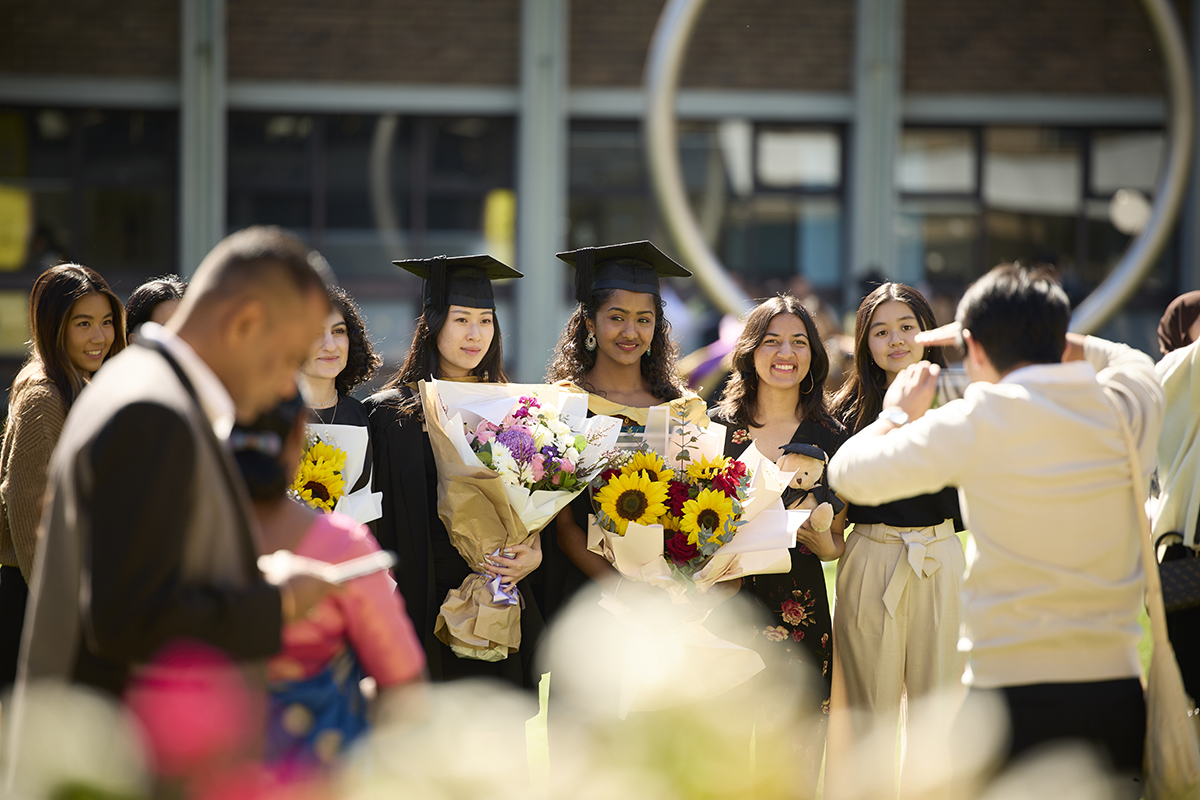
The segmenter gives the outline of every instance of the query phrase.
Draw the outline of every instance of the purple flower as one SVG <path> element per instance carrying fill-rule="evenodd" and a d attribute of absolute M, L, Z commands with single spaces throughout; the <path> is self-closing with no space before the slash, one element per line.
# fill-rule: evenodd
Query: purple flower
<path fill-rule="evenodd" d="M 500 432 L 496 436 L 496 440 L 507 447 L 516 461 L 522 464 L 528 464 L 536 450 L 533 437 L 524 427 L 516 426 Z"/>
<path fill-rule="evenodd" d="M 548 458 L 559 458 L 560 454 L 558 448 L 553 445 L 545 445 L 540 452 Z"/>

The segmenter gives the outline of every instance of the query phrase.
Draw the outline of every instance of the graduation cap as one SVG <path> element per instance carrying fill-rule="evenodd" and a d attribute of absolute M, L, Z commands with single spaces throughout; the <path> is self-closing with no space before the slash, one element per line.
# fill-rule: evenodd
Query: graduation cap
<path fill-rule="evenodd" d="M 587 304 L 593 291 L 617 289 L 660 296 L 659 277 L 690 277 L 691 273 L 663 253 L 648 240 L 628 243 L 584 248 L 556 254 L 558 258 L 573 266 L 576 271 L 576 299 Z"/>
<path fill-rule="evenodd" d="M 425 309 L 446 307 L 455 305 L 472 308 L 495 309 L 492 280 L 524 277 L 521 273 L 511 268 L 489 255 L 477 255 L 449 257 L 442 255 L 434 258 L 393 261 L 394 264 L 423 279 L 423 305 Z"/>

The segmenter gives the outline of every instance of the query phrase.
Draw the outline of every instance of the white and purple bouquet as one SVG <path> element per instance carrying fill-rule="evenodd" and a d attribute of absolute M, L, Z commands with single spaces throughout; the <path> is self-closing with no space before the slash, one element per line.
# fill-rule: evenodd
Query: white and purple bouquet
<path fill-rule="evenodd" d="M 453 545 L 470 565 L 531 539 L 588 485 L 590 478 L 606 467 L 613 455 L 620 424 L 615 418 L 601 416 L 587 417 L 587 394 L 570 385 L 533 385 L 466 383 L 433 380 L 421 384 L 424 413 L 439 476 L 438 511 Z M 475 572 L 445 597 L 435 624 L 435 635 L 460 657 L 498 661 L 520 648 L 520 598 L 515 588 L 504 586 L 499 577 Z"/>
<path fill-rule="evenodd" d="M 604 438 L 593 435 L 593 442 L 583 433 L 577 433 L 563 420 L 555 406 L 528 395 L 520 397 L 515 408 L 498 424 L 482 418 L 473 431 L 469 431 L 471 446 L 483 464 L 497 472 L 507 485 L 535 491 L 578 491 L 585 487 L 603 463 L 592 457 Z"/>

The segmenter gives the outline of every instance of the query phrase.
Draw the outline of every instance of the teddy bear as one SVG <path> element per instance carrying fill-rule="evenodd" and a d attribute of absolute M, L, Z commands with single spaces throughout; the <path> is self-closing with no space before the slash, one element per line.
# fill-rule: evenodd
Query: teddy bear
<path fill-rule="evenodd" d="M 793 510 L 811 510 L 809 525 L 814 531 L 823 532 L 829 528 L 834 517 L 845 507 L 845 503 L 837 497 L 823 480 L 827 463 L 827 457 L 824 451 L 817 446 L 803 443 L 789 443 L 780 448 L 784 451 L 776 463 L 782 473 L 795 472 L 781 498 L 786 509 Z"/>

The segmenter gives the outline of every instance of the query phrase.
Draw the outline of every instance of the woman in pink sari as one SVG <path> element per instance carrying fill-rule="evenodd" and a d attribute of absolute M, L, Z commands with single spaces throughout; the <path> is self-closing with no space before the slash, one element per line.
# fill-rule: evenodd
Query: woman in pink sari
<path fill-rule="evenodd" d="M 422 677 L 426 660 L 394 583 L 386 568 L 345 583 L 341 591 L 326 598 L 308 617 L 284 626 L 282 651 L 268 662 L 269 709 L 266 752 L 270 761 L 317 767 L 330 764 L 352 740 L 367 729 L 367 701 L 359 684 L 365 676 L 373 679 L 382 702 L 392 691 Z M 299 462 L 304 442 L 304 404 L 299 397 L 284 403 L 249 426 L 235 428 L 230 440 L 247 484 L 261 528 L 264 554 L 286 549 L 299 556 L 330 563 L 340 563 L 379 551 L 379 546 L 365 525 L 339 513 L 323 514 L 285 495 Z"/>

